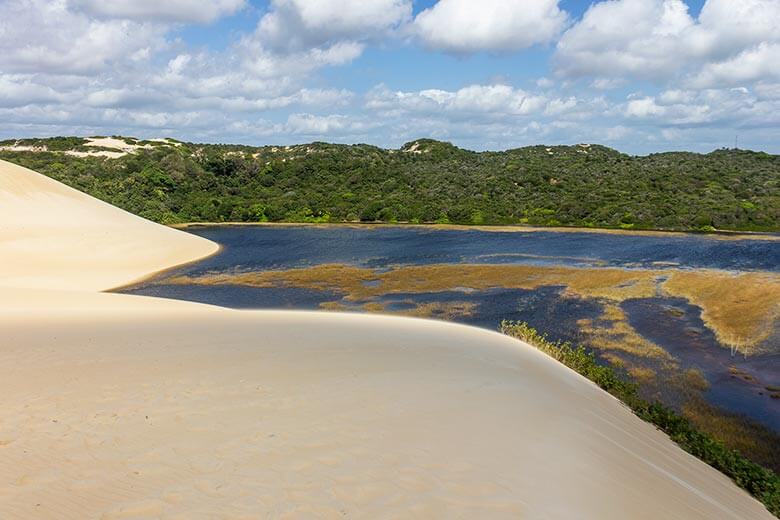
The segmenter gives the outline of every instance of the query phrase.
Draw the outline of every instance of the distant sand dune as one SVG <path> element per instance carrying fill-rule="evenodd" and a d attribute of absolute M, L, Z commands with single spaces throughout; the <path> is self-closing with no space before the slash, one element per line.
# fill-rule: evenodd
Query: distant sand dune
<path fill-rule="evenodd" d="M 771 519 L 765 508 L 718 472 L 679 449 L 668 438 L 590 382 L 523 343 L 496 333 L 449 323 L 380 316 L 273 311 L 237 311 L 195 304 L 96 292 L 171 265 L 211 253 L 216 246 L 194 237 L 151 224 L 64 188 L 32 172 L 0 163 L 0 367 L 0 518 L 346 518 L 719 519 Z"/>

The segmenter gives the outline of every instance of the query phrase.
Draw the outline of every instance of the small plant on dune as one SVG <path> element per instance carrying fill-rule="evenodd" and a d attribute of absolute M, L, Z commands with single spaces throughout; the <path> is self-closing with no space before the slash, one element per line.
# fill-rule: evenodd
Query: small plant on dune
<path fill-rule="evenodd" d="M 500 332 L 523 341 L 547 354 L 590 380 L 629 406 L 637 416 L 662 430 L 683 449 L 720 471 L 763 503 L 771 513 L 780 518 L 780 478 L 775 472 L 749 460 L 735 450 L 730 449 L 708 435 L 699 431 L 685 418 L 670 408 L 658 402 L 649 402 L 639 397 L 637 384 L 623 379 L 613 368 L 598 364 L 594 354 L 582 346 L 575 346 L 568 342 L 554 342 L 549 340 L 526 323 L 521 322 L 501 321 Z"/>

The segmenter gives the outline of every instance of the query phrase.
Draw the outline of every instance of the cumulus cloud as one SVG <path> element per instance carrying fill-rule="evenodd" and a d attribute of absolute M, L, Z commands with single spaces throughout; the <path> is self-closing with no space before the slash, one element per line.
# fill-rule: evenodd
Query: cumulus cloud
<path fill-rule="evenodd" d="M 565 33 L 557 44 L 556 59 L 558 71 L 571 76 L 589 75 L 606 78 L 628 74 L 648 78 L 654 78 L 670 75 L 678 69 L 686 51 L 680 48 L 680 38 L 694 26 L 694 20 L 689 16 L 687 5 L 680 0 L 615 0 L 592 4 L 582 19 Z"/>
<path fill-rule="evenodd" d="M 33 103 L 42 104 L 66 102 L 69 101 L 68 96 L 62 94 L 46 85 L 39 84 L 33 81 L 27 75 L 0 75 L 0 107 L 11 107 Z"/>
<path fill-rule="evenodd" d="M 558 7 L 558 0 L 482 0 L 478 2 L 470 0 L 439 0 L 434 6 L 419 13 L 414 21 L 415 33 L 428 47 L 454 53 L 466 54 L 481 51 L 512 51 L 526 48 L 539 43 L 548 43 L 560 34 L 567 22 L 567 14 Z"/>
<path fill-rule="evenodd" d="M 255 37 L 263 46 L 277 52 L 299 52 L 321 47 L 331 48 L 340 41 L 356 42 L 381 37 L 396 28 L 411 17 L 412 9 L 411 0 L 342 0 L 338 2 L 331 0 L 272 0 L 270 12 L 263 16 L 258 26 Z"/>
<path fill-rule="evenodd" d="M 98 17 L 171 22 L 183 22 L 206 23 L 212 22 L 221 17 L 234 14 L 246 5 L 244 0 L 93 0 L 71 0 L 73 6 Z"/>
<path fill-rule="evenodd" d="M 693 86 L 708 87 L 718 85 L 725 86 L 749 84 L 759 80 L 780 79 L 780 42 L 776 43 L 762 43 L 757 46 L 744 51 L 733 57 L 719 62 L 707 63 L 697 72 L 692 75 L 688 82 Z"/>
<path fill-rule="evenodd" d="M 703 6 L 698 20 L 699 24 L 695 36 L 698 40 L 693 42 L 694 49 L 717 59 L 722 59 L 763 42 L 780 41 L 780 3 L 776 0 L 707 0 Z"/>
<path fill-rule="evenodd" d="M 237 46 L 237 50 L 243 58 L 242 66 L 258 77 L 271 78 L 282 76 L 303 76 L 314 70 L 324 67 L 348 64 L 361 55 L 365 47 L 362 43 L 351 41 L 343 41 L 335 42 L 326 46 L 300 50 L 296 52 L 280 54 L 265 47 L 262 41 L 254 37 L 247 37 Z"/>
<path fill-rule="evenodd" d="M 305 85 L 305 72 L 314 67 L 341 60 L 338 50 L 311 49 L 310 63 L 274 56 L 268 57 L 265 71 L 256 71 L 257 59 L 240 42 L 224 51 L 172 52 L 182 44 L 167 42 L 171 24 L 131 19 L 97 16 L 82 5 L 77 8 L 65 1 L 11 0 L 0 4 L 0 106 L 5 132 L 34 128 L 40 133 L 114 133 L 124 130 L 133 133 L 206 134 L 233 122 L 258 120 L 257 114 L 296 108 L 333 108 L 348 104 L 354 94 L 345 89 L 311 88 Z M 281 125 L 273 128 L 280 132 L 291 132 L 292 128 Z M 230 6 L 225 2 L 215 2 L 214 6 Z M 142 1 L 137 8 L 146 8 Z"/>
<path fill-rule="evenodd" d="M 706 126 L 727 128 L 759 128 L 780 123 L 780 100 L 761 96 L 746 88 L 723 88 L 719 89 L 687 90 L 666 90 L 655 96 L 643 96 L 628 100 L 624 105 L 623 112 L 626 118 L 662 127 L 701 127 Z"/>
<path fill-rule="evenodd" d="M 526 115 L 542 111 L 546 102 L 545 98 L 507 85 L 471 85 L 455 91 L 432 89 L 410 92 L 392 91 L 381 85 L 367 95 L 367 107 L 372 109 L 387 110 L 405 110 L 429 114 L 443 112 L 462 115 L 497 114 L 502 116 L 511 115 Z"/>
<path fill-rule="evenodd" d="M 343 130 L 350 122 L 347 116 L 335 114 L 324 116 L 318 116 L 310 114 L 291 114 L 288 118 L 286 127 L 292 134 L 317 135 L 324 135 Z"/>
<path fill-rule="evenodd" d="M 164 46 L 166 28 L 157 24 L 120 19 L 114 20 L 98 20 L 68 9 L 68 4 L 63 0 L 7 0 L 0 3 L 0 70 L 7 72 L 37 72 L 79 74 L 88 74 L 122 63 L 130 67 L 132 63 L 147 59 L 153 51 Z"/>
<path fill-rule="evenodd" d="M 659 81 L 675 78 L 710 87 L 756 80 L 776 73 L 777 51 L 775 44 L 780 42 L 780 3 L 776 0 L 706 0 L 698 19 L 692 18 L 683 0 L 614 0 L 600 2 L 591 6 L 580 21 L 565 33 L 557 44 L 555 59 L 558 72 L 567 76 L 596 76 L 600 78 L 624 78 L 628 76 Z"/>
<path fill-rule="evenodd" d="M 268 11 L 260 20 L 254 32 L 242 38 L 233 51 L 241 56 L 241 66 L 257 77 L 272 78 L 281 76 L 302 77 L 319 68 L 348 64 L 360 56 L 369 42 L 376 42 L 390 35 L 411 18 L 412 9 L 411 0 L 344 0 L 337 2 L 330 0 L 272 0 Z"/>

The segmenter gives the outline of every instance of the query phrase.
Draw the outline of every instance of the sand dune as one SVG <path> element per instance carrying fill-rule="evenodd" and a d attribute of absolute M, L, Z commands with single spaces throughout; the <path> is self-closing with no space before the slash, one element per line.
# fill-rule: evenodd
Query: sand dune
<path fill-rule="evenodd" d="M 0 518 L 319 518 L 748 519 L 772 518 L 763 507 L 719 473 L 681 450 L 664 435 L 635 417 L 622 404 L 586 380 L 521 342 L 487 331 L 448 323 L 368 315 L 236 311 L 194 304 L 95 292 L 141 275 L 212 252 L 214 245 L 146 222 L 67 190 L 26 170 L 5 166 L 0 171 L 0 266 L 0 364 L 5 368 L 0 383 Z M 48 251 L 46 237 L 56 237 Z"/>
<path fill-rule="evenodd" d="M 121 210 L 32 171 L 4 161 L 0 162 L 0 286 L 31 287 L 53 289 L 102 290 L 126 284 L 152 272 L 210 254 L 218 250 L 216 245 L 201 238 L 158 225 Z"/>

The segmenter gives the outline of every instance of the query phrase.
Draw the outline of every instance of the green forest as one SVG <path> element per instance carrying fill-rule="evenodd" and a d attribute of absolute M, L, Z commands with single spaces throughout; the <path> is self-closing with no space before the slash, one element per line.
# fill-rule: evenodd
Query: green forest
<path fill-rule="evenodd" d="M 202 144 L 124 139 L 128 143 L 146 147 L 117 158 L 72 156 L 68 151 L 100 151 L 78 137 L 0 141 L 0 158 L 28 167 L 131 212 L 164 224 L 191 222 L 383 222 L 392 223 L 517 224 L 635 229 L 780 231 L 780 155 L 724 148 L 707 154 L 676 152 L 631 156 L 600 145 L 534 146 L 498 152 L 472 152 L 438 140 L 420 139 L 393 151 L 363 144 L 345 145 L 318 142 L 286 147 Z M 12 151 L 8 146 L 37 146 L 37 151 Z"/>

